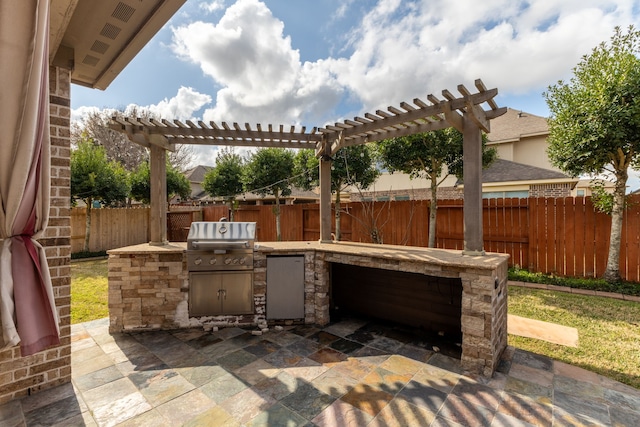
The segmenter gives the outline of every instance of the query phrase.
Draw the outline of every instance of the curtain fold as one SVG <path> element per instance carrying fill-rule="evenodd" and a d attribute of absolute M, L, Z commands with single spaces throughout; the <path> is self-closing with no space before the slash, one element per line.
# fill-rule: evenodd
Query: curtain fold
<path fill-rule="evenodd" d="M 42 236 L 48 220 L 50 191 L 49 81 L 48 49 L 49 25 L 49 0 L 0 0 L 0 105 L 4 106 L 0 119 L 0 321 L 2 327 L 2 347 L 20 344 L 22 356 L 27 356 L 59 343 L 59 327 L 52 285 L 44 249 L 36 240 Z"/>

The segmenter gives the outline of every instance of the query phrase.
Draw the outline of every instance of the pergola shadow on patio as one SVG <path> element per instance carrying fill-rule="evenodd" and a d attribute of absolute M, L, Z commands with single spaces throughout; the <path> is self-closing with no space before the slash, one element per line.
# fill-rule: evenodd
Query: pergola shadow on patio
<path fill-rule="evenodd" d="M 511 347 L 503 354 L 499 370 L 491 379 L 464 375 L 458 359 L 421 347 L 413 333 L 393 325 L 346 319 L 321 328 L 303 325 L 256 336 L 241 328 L 227 328 L 211 333 L 200 330 L 154 331 L 110 335 L 107 319 L 72 326 L 73 382 L 0 406 L 0 425 L 91 425 L 128 426 L 141 425 L 230 426 L 328 426 L 332 425 L 383 426 L 468 425 L 502 426 L 507 425 L 633 425 L 639 416 L 640 391 L 588 371 Z"/>
<path fill-rule="evenodd" d="M 463 133 L 464 166 L 463 171 L 465 177 L 464 196 L 464 255 L 483 255 L 482 208 L 482 132 L 490 132 L 490 120 L 507 112 L 506 107 L 498 107 L 494 100 L 499 90 L 486 88 L 479 78 L 475 83 L 477 93 L 472 93 L 463 85 L 458 85 L 459 97 L 446 90 L 442 91 L 443 100 L 429 94 L 426 102 L 416 98 L 412 104 L 403 101 L 398 108 L 391 106 L 385 111 L 381 110 L 348 120 L 307 131 L 305 127 L 301 128 L 269 125 L 264 127 L 258 123 L 254 129 L 248 122 L 243 127 L 237 123 L 231 124 L 199 123 L 125 117 L 114 117 L 111 128 L 126 134 L 130 140 L 149 148 L 151 153 L 151 205 L 150 232 L 152 245 L 165 245 L 167 241 L 166 210 L 166 151 L 174 150 L 176 144 L 240 146 L 251 147 L 312 148 L 320 160 L 320 242 L 331 243 L 331 164 L 333 157 L 340 148 L 452 127 Z M 488 105 L 488 110 L 483 109 L 481 105 Z"/>

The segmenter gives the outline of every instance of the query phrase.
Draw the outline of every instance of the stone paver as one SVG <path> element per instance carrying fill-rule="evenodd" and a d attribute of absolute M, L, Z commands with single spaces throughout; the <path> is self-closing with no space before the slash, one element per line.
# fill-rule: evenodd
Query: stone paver
<path fill-rule="evenodd" d="M 640 391 L 583 369 L 510 347 L 505 351 L 498 370 L 490 379 L 464 374 L 458 358 L 431 351 L 435 343 L 426 343 L 386 328 L 384 324 L 371 325 L 360 319 L 348 319 L 323 329 L 312 326 L 291 326 L 282 331 L 270 331 L 259 338 L 240 328 L 227 328 L 212 333 L 199 330 L 163 331 L 108 335 L 108 322 L 103 320 L 72 326 L 72 382 L 0 406 L 0 426 L 15 426 L 192 426 L 254 427 L 287 426 L 554 426 L 577 425 L 640 426 Z"/>

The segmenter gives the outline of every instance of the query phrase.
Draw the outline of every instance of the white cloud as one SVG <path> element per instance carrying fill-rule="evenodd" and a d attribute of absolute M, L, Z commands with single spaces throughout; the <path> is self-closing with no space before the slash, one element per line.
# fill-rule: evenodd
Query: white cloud
<path fill-rule="evenodd" d="M 527 1 L 497 0 L 476 1 L 420 0 L 413 1 L 381 0 L 364 16 L 355 15 L 356 8 L 341 8 L 335 13 L 354 22 L 352 32 L 347 35 L 349 56 L 302 63 L 288 36 L 284 36 L 283 25 L 260 0 L 240 0 L 230 6 L 217 24 L 197 21 L 173 29 L 173 49 L 184 59 L 197 65 L 221 87 L 215 95 L 215 105 L 203 113 L 204 120 L 235 120 L 240 122 L 324 124 L 327 119 L 335 120 L 336 109 L 346 98 L 361 105 L 363 112 L 434 93 L 438 97 L 442 88 L 454 91 L 460 82 L 472 90 L 474 80 L 479 77 L 490 87 L 499 87 L 501 94 L 519 94 L 542 90 L 559 79 L 568 77 L 580 58 L 599 43 L 610 39 L 615 25 L 626 26 L 639 20 L 633 14 L 635 2 L 631 0 L 567 0 L 560 2 L 548 0 Z"/>
<path fill-rule="evenodd" d="M 225 1 L 223 0 L 212 0 L 214 1 L 204 2 L 200 4 L 200 8 L 210 13 L 212 13 L 225 8 Z"/>
<path fill-rule="evenodd" d="M 427 0 L 409 3 L 396 0 L 382 0 L 362 20 L 361 26 L 351 35 L 351 43 L 354 53 L 348 58 L 335 61 L 332 68 L 336 73 L 338 80 L 361 98 L 366 108 L 406 100 L 432 92 L 438 96 L 442 89 L 454 90 L 460 82 L 471 88 L 475 78 L 482 78 L 489 87 L 497 87 L 504 93 L 523 93 L 533 89 L 540 90 L 561 78 L 567 77 L 582 55 L 587 53 L 600 42 L 609 39 L 615 25 L 625 26 L 631 23 L 634 2 L 628 0 L 610 1 L 586 1 L 582 0 L 525 2 L 508 0 L 470 1 L 451 2 Z"/>
<path fill-rule="evenodd" d="M 331 75 L 324 61 L 301 64 L 299 52 L 292 48 L 290 38 L 283 35 L 283 23 L 274 17 L 266 6 L 257 0 L 240 0 L 228 9 L 217 25 L 200 21 L 174 29 L 174 50 L 183 58 L 199 65 L 204 73 L 223 86 L 217 93 L 215 107 L 206 111 L 204 115 L 206 120 L 222 121 L 230 119 L 249 122 L 299 123 L 305 119 L 318 119 L 334 109 L 341 98 L 342 88 Z"/>
<path fill-rule="evenodd" d="M 77 122 L 82 121 L 91 114 L 99 112 L 100 110 L 99 108 L 92 106 L 82 106 L 78 108 L 71 111 L 71 122 Z"/>
<path fill-rule="evenodd" d="M 211 102 L 211 96 L 209 95 L 200 93 L 191 88 L 181 86 L 175 97 L 168 99 L 164 99 L 157 104 L 144 107 L 156 115 L 162 118 L 182 120 L 193 119 L 195 113 Z"/>

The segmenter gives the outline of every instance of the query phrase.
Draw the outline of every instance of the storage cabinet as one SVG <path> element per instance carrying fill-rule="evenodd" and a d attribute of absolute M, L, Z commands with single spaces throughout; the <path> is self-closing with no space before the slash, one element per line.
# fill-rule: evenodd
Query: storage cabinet
<path fill-rule="evenodd" d="M 297 319 L 304 318 L 304 256 L 267 256 L 267 272 L 266 313 L 267 319 Z"/>
<path fill-rule="evenodd" d="M 193 272 L 189 274 L 190 283 L 189 294 L 189 313 L 190 317 L 203 316 L 253 314 L 253 271 L 226 271 L 224 272 Z"/>

